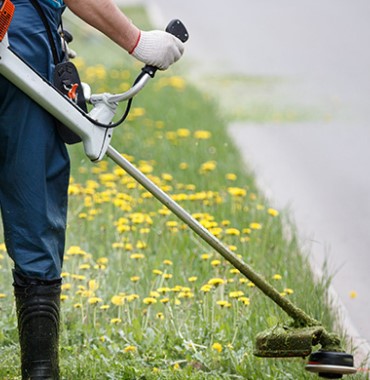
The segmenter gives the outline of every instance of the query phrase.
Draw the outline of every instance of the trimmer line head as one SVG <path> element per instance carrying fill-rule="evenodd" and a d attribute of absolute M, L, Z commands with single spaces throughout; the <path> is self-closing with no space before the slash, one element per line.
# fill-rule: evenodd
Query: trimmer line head
<path fill-rule="evenodd" d="M 259 357 L 272 358 L 286 358 L 299 357 L 304 358 L 309 356 L 308 362 L 305 368 L 308 372 L 317 373 L 321 378 L 332 379 L 341 379 L 343 375 L 356 373 L 353 357 L 351 354 L 344 353 L 341 347 L 339 338 L 336 335 L 328 334 L 322 326 L 317 326 L 297 328 L 284 326 L 276 326 L 257 335 L 254 354 Z M 321 350 L 312 353 L 312 346 L 321 345 Z"/>
<path fill-rule="evenodd" d="M 343 377 L 343 375 L 356 373 L 356 369 L 354 365 L 353 355 L 341 352 L 318 351 L 311 354 L 309 358 L 308 362 L 305 368 L 308 372 L 318 373 L 319 377 L 330 379 L 338 379 Z"/>

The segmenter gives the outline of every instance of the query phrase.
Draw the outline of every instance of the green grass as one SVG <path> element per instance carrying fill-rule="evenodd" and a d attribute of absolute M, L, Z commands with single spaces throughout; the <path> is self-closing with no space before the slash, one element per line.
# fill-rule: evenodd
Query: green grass
<path fill-rule="evenodd" d="M 125 173 L 107 160 L 95 165 L 86 160 L 80 145 L 69 147 L 72 163 L 67 249 L 63 275 L 64 279 L 61 340 L 62 379 L 259 379 L 310 379 L 314 377 L 304 371 L 304 361 L 300 359 L 284 360 L 259 359 L 253 356 L 254 337 L 258 332 L 288 320 L 285 314 L 174 216 Z M 280 291 L 329 329 L 333 326 L 334 318 L 327 303 L 327 279 L 314 283 L 308 262 L 297 241 L 294 227 L 283 210 L 277 214 L 259 193 L 238 152 L 226 131 L 227 123 L 216 104 L 179 74 L 178 66 L 165 73 L 160 73 L 134 101 L 134 108 L 129 120 L 114 131 L 112 144 L 155 182 L 248 263 L 265 276 Z M 15 313 L 11 293 L 10 263 L 2 246 L 0 298 L 0 379 L 17 379 L 19 363 Z M 87 63 L 79 62 L 81 78 L 93 85 L 94 91 L 120 91 L 131 83 L 138 72 L 138 66 L 127 57 L 119 67 L 109 63 L 108 68 L 96 66 L 92 51 Z M 115 63 L 121 55 L 107 46 L 107 55 L 116 55 Z M 220 278 L 219 285 L 204 286 Z M 78 50 L 87 45 L 83 41 Z"/>

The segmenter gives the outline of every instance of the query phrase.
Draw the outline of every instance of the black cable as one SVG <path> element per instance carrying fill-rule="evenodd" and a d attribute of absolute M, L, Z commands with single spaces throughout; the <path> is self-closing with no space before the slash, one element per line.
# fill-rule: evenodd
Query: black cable
<path fill-rule="evenodd" d="M 87 114 L 85 114 L 85 117 L 91 122 L 95 125 L 108 129 L 114 128 L 118 126 L 123 123 L 126 119 L 130 111 L 133 99 L 133 97 L 128 100 L 126 108 L 124 113 L 120 119 L 116 122 L 115 123 L 105 124 L 98 121 L 92 118 Z M 133 84 L 133 86 L 137 84 L 141 79 L 144 76 L 145 72 L 141 72 L 135 80 Z"/>

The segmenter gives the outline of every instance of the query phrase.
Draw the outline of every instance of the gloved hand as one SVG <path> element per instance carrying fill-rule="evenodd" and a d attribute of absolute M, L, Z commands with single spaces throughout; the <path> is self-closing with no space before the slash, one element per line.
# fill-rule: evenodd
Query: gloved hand
<path fill-rule="evenodd" d="M 167 32 L 156 30 L 152 31 L 141 31 L 138 42 L 130 54 L 140 61 L 146 64 L 157 67 L 158 69 L 163 70 L 167 69 L 170 65 L 179 60 L 183 53 L 184 49 L 184 44 L 175 36 Z"/>

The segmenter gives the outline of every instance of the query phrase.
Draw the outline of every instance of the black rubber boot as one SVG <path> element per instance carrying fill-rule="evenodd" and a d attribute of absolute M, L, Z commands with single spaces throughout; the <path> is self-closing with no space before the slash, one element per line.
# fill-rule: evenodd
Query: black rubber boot
<path fill-rule="evenodd" d="M 59 380 L 59 371 L 58 354 L 60 297 L 61 289 L 61 280 L 49 281 L 43 281 L 26 278 L 15 272 L 13 272 L 14 286 L 17 310 L 19 338 L 21 352 L 22 380 Z"/>

